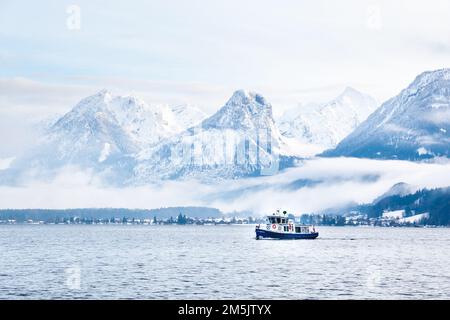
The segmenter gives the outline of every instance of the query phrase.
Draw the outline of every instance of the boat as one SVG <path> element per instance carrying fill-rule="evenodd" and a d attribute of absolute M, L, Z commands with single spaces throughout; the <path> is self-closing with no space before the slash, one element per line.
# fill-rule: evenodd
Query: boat
<path fill-rule="evenodd" d="M 256 234 L 256 239 L 258 240 L 262 238 L 281 239 L 316 239 L 319 235 L 314 226 L 310 225 L 301 225 L 295 223 L 295 218 L 292 214 L 288 214 L 285 210 L 281 213 L 278 209 L 277 212 L 267 216 L 267 222 L 265 226 L 260 224 L 256 226 L 255 230 Z"/>

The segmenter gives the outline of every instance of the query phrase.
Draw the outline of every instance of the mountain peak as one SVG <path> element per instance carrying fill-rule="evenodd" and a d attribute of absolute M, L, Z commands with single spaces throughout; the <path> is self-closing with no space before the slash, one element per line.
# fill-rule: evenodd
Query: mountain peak
<path fill-rule="evenodd" d="M 353 96 L 357 95 L 359 96 L 363 94 L 359 91 L 353 88 L 354 87 L 347 86 L 341 94 L 340 96 Z"/>
<path fill-rule="evenodd" d="M 366 94 L 351 87 L 347 86 L 337 98 L 331 102 L 339 102 L 349 104 L 351 101 L 355 103 L 366 105 L 375 105 L 377 104 L 376 100 L 369 95 Z M 343 102 L 347 100 L 351 100 L 346 102 Z"/>
<path fill-rule="evenodd" d="M 294 138 L 301 143 L 314 145 L 324 149 L 333 147 L 350 133 L 376 109 L 377 103 L 375 99 L 348 86 L 341 94 L 329 102 L 322 104 L 311 104 L 306 107 L 296 108 L 295 112 L 287 112 L 280 121 L 279 126 L 281 133 L 288 138 Z"/>
<path fill-rule="evenodd" d="M 110 91 L 106 89 L 103 89 L 95 94 L 94 94 L 83 99 L 75 106 L 74 110 L 77 110 L 77 112 L 85 113 L 98 112 L 114 112 L 112 113 L 121 112 L 143 112 L 142 110 L 150 108 L 143 100 L 135 96 L 131 95 L 120 95 L 114 94 Z"/>
<path fill-rule="evenodd" d="M 184 129 L 197 125 L 208 116 L 204 111 L 193 105 L 187 103 L 185 104 L 178 105 L 171 108 L 172 111 L 176 117 L 180 126 Z"/>
<path fill-rule="evenodd" d="M 212 116 L 203 121 L 202 125 L 204 129 L 209 127 L 214 128 L 247 129 L 252 129 L 266 127 L 273 124 L 272 107 L 262 95 L 254 92 L 243 90 L 237 90 L 222 108 Z"/>
<path fill-rule="evenodd" d="M 410 89 L 413 88 L 421 88 L 426 86 L 434 82 L 439 81 L 446 81 L 450 80 L 450 68 L 442 68 L 444 69 L 440 69 L 432 71 L 426 71 L 417 76 L 415 79 L 408 88 Z"/>
<path fill-rule="evenodd" d="M 106 89 L 102 89 L 97 93 L 92 96 L 91 97 L 100 101 L 106 102 L 110 101 L 113 97 L 113 95 L 110 91 Z"/>
<path fill-rule="evenodd" d="M 395 196 L 395 195 L 403 197 L 407 195 L 412 194 L 419 190 L 418 186 L 408 184 L 404 182 L 401 182 L 394 184 L 389 190 L 378 197 L 372 202 L 375 204 L 384 199 L 391 196 Z"/>
<path fill-rule="evenodd" d="M 269 105 L 266 100 L 261 94 L 251 91 L 241 89 L 234 92 L 228 103 L 233 102 L 239 104 L 248 104 L 252 102 L 256 103 L 257 106 L 266 107 Z"/>
<path fill-rule="evenodd" d="M 96 110 L 100 108 L 100 109 L 104 107 L 113 99 L 113 95 L 107 90 L 106 89 L 102 89 L 102 90 L 94 94 L 83 99 L 75 106 L 74 110 L 82 111 L 86 111 L 96 109 Z"/>
<path fill-rule="evenodd" d="M 105 96 L 109 94 L 111 94 L 109 90 L 105 88 L 101 90 L 96 94 L 99 96 Z"/>

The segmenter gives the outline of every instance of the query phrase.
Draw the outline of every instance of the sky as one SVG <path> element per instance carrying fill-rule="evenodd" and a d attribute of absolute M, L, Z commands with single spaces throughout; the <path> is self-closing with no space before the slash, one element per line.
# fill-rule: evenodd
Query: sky
<path fill-rule="evenodd" d="M 211 114 L 223 105 L 236 89 L 245 89 L 259 92 L 272 103 L 275 115 L 280 115 L 284 110 L 311 102 L 324 102 L 335 97 L 348 86 L 369 94 L 381 102 L 397 94 L 424 71 L 450 67 L 450 0 L 390 0 L 282 0 L 198 0 L 132 1 L 44 0 L 38 1 L 0 0 L 0 168 L 7 167 L 8 163 L 36 139 L 35 123 L 67 112 L 81 99 L 105 88 L 119 94 L 135 94 L 149 103 L 179 104 L 190 103 Z M 238 199 L 230 203 L 215 203 L 183 196 L 188 188 L 183 183 L 156 188 L 158 198 L 145 200 L 148 189 L 115 190 L 98 188 L 85 181 L 85 174 L 74 172 L 70 178 L 63 176 L 45 187 L 37 182 L 24 189 L 2 187 L 3 206 L 22 207 L 26 198 L 29 206 L 102 205 L 117 198 L 115 205 L 153 207 L 165 200 L 172 205 L 194 203 L 213 205 L 225 210 L 233 208 L 261 210 L 258 206 L 267 196 L 266 191 L 253 195 L 252 200 Z M 308 201 L 324 194 L 343 194 L 343 186 L 353 200 L 366 201 L 384 191 L 393 183 L 404 180 L 447 177 L 448 167 L 414 166 L 414 164 L 381 163 L 387 178 L 379 184 L 362 184 L 358 181 L 315 190 L 305 189 L 294 195 L 269 191 L 274 202 L 294 201 L 290 205 L 299 210 L 314 210 L 319 204 Z M 328 163 L 316 162 L 320 169 L 306 168 L 316 173 L 347 168 L 347 163 L 337 168 Z M 375 166 L 372 162 L 349 162 L 350 165 Z M 173 203 L 174 189 L 179 191 L 179 203 Z M 62 202 L 52 203 L 45 197 L 60 193 L 54 200 Z M 329 204 L 349 199 L 329 197 Z M 207 195 L 215 192 L 201 186 Z M 129 192 L 128 196 L 116 196 L 124 192 Z M 295 173 L 308 175 L 308 171 Z"/>
<path fill-rule="evenodd" d="M 311 102 L 324 102 L 337 96 L 348 85 L 373 96 L 381 102 L 395 95 L 422 72 L 450 66 L 450 2 L 446 0 L 418 1 L 344 0 L 340 1 L 272 0 L 221 1 L 215 0 L 124 1 L 45 0 L 34 2 L 19 0 L 0 0 L 0 138 L 13 131 L 18 140 L 16 145 L 24 144 L 27 135 L 21 124 L 69 111 L 79 100 L 104 88 L 120 94 L 135 94 L 150 103 L 178 104 L 189 103 L 198 106 L 210 114 L 221 108 L 236 89 L 252 90 L 263 94 L 273 106 L 275 115 L 281 115 L 284 110 Z M 3 142 L 0 158 L 14 154 L 13 145 L 6 148 Z"/>
<path fill-rule="evenodd" d="M 124 1 L 59 1 L 44 0 L 37 2 L 18 0 L 0 0 L 0 80 L 1 109 L 12 108 L 22 104 L 32 107 L 40 105 L 66 110 L 84 96 L 104 87 L 125 92 L 136 92 L 153 101 L 172 104 L 187 101 L 196 104 L 211 112 L 222 106 L 234 90 L 243 88 L 261 92 L 278 108 L 308 100 L 329 100 L 347 85 L 371 94 L 382 101 L 396 94 L 423 71 L 450 66 L 450 2 L 446 0 L 435 0 L 431 2 L 404 0 L 390 1 L 365 0 L 319 1 L 292 0 L 278 1 L 272 0 L 220 1 L 214 0 Z M 32 95 L 33 102 L 19 100 L 16 105 L 9 103 L 17 96 Z M 36 91 L 43 93 L 35 98 Z"/>

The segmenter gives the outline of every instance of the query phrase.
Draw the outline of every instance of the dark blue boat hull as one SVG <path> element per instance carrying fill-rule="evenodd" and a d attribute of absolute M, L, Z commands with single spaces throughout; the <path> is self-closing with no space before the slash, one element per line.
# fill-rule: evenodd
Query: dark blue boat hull
<path fill-rule="evenodd" d="M 319 233 L 317 232 L 308 234 L 294 233 L 284 233 L 274 232 L 266 230 L 260 229 L 256 229 L 256 237 L 257 239 L 262 238 L 283 239 L 292 239 L 290 240 L 299 239 L 314 239 L 318 237 Z"/>

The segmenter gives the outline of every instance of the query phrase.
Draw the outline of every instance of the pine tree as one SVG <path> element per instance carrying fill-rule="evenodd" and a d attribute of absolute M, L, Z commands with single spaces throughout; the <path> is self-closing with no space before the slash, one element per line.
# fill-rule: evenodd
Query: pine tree
<path fill-rule="evenodd" d="M 177 224 L 181 224 L 182 225 L 186 224 L 186 220 L 187 220 L 186 216 L 182 215 L 182 213 L 180 212 L 177 218 Z"/>

